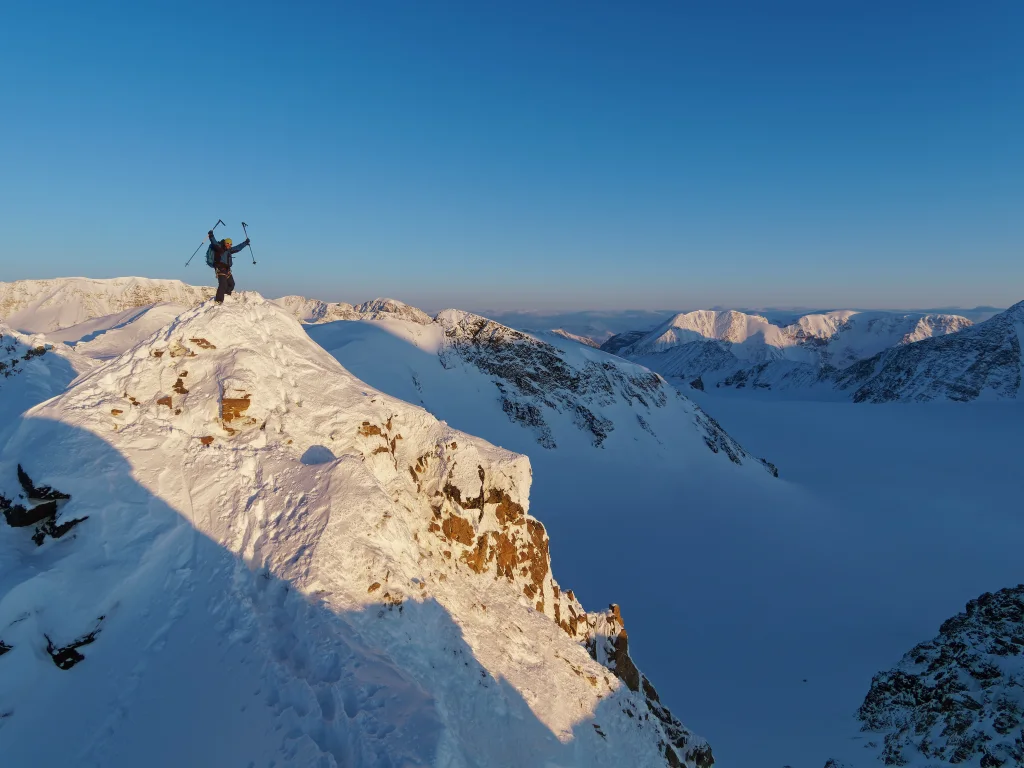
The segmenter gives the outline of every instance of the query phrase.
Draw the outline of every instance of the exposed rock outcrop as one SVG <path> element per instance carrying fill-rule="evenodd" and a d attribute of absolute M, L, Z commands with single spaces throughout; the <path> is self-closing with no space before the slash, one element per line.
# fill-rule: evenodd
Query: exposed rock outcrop
<path fill-rule="evenodd" d="M 984 594 L 966 604 L 965 611 L 941 624 L 938 636 L 911 649 L 894 669 L 877 674 L 857 715 L 864 732 L 864 765 L 911 765 L 960 765 L 984 768 L 1024 765 L 1024 585 Z"/>

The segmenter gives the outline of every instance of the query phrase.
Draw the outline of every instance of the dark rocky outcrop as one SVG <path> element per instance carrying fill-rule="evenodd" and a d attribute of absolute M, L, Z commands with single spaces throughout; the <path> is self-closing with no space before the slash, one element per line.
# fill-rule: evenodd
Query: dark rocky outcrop
<path fill-rule="evenodd" d="M 17 476 L 22 489 L 23 503 L 16 503 L 0 493 L 0 509 L 8 525 L 12 527 L 22 527 L 37 526 L 32 538 L 37 545 L 41 545 L 47 536 L 57 539 L 61 537 L 86 518 L 73 519 L 57 524 L 56 519 L 61 503 L 70 499 L 70 495 L 56 490 L 48 486 L 36 486 L 20 464 L 17 468 Z"/>
<path fill-rule="evenodd" d="M 94 642 L 100 631 L 100 626 L 106 617 L 100 616 L 97 621 L 96 629 L 63 646 L 57 646 L 48 635 L 44 635 L 47 642 L 46 650 L 55 665 L 62 670 L 68 670 L 85 659 L 84 655 L 79 653 L 77 649 Z"/>
<path fill-rule="evenodd" d="M 10 378 L 23 372 L 22 363 L 46 354 L 48 350 L 46 346 L 29 347 L 18 341 L 0 332 L 0 376 Z"/>
<path fill-rule="evenodd" d="M 881 751 L 878 757 L 885 765 L 903 765 L 922 757 L 946 763 L 990 767 L 1024 765 L 1024 585 L 983 594 L 967 603 L 965 611 L 943 623 L 936 638 L 912 648 L 894 669 L 877 674 L 857 715 L 864 729 Z"/>
<path fill-rule="evenodd" d="M 613 335 L 600 345 L 600 349 L 609 353 L 617 355 L 622 349 L 629 346 L 643 338 L 650 331 L 644 330 L 634 330 Z"/>
<path fill-rule="evenodd" d="M 567 363 L 560 350 L 550 344 L 480 316 L 450 311 L 437 317 L 444 328 L 447 344 L 439 353 L 441 364 L 447 368 L 455 364 L 457 358 L 470 363 L 495 378 L 503 409 L 511 420 L 533 430 L 542 447 L 556 448 L 543 408 L 570 414 L 575 425 L 590 435 L 594 445 L 600 448 L 615 427 L 614 423 L 597 412 L 601 407 L 624 401 L 648 408 L 664 406 L 667 402 L 667 384 L 657 375 L 641 368 L 591 361 L 579 367 Z"/>

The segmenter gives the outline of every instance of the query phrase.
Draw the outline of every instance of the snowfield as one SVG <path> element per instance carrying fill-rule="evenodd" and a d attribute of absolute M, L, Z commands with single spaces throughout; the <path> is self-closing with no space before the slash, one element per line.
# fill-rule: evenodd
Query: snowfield
<path fill-rule="evenodd" d="M 422 410 L 364 385 L 312 342 L 288 312 L 251 294 L 189 311 L 124 354 L 86 373 L 64 393 L 15 420 L 0 450 L 0 504 L 8 524 L 0 529 L 0 746 L 10 765 L 136 765 L 537 766 L 712 765 L 710 749 L 666 711 L 652 685 L 631 661 L 619 609 L 590 614 L 551 577 L 546 529 L 529 513 L 529 460 L 454 430 Z M 48 736 L 60 722 L 60 739 Z"/>

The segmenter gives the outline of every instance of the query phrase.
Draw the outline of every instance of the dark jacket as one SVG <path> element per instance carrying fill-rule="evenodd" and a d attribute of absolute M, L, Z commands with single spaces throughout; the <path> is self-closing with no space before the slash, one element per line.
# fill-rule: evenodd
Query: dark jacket
<path fill-rule="evenodd" d="M 215 239 L 211 230 L 208 234 L 214 253 L 215 269 L 225 269 L 230 271 L 233 261 L 232 256 L 245 248 L 249 242 L 248 239 L 238 245 L 228 248 L 225 246 L 223 241 Z"/>

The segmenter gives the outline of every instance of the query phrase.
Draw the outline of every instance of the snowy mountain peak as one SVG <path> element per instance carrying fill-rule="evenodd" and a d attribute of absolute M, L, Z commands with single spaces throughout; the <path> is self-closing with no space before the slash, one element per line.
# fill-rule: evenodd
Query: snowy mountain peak
<path fill-rule="evenodd" d="M 0 449 L 0 504 L 13 527 L 0 529 L 0 553 L 14 564 L 0 598 L 0 712 L 6 712 L 5 753 L 14 764 L 139 764 L 146 746 L 145 723 L 162 722 L 167 704 L 192 735 L 187 744 L 166 744 L 168 765 L 189 763 L 183 750 L 196 743 L 215 755 L 228 748 L 241 763 L 275 753 L 283 764 L 376 765 L 676 765 L 704 768 L 713 764 L 709 747 L 675 720 L 631 659 L 619 608 L 590 614 L 552 576 L 546 529 L 529 511 L 530 460 L 453 430 L 425 411 L 366 387 L 312 341 L 288 311 L 253 294 L 239 294 L 222 305 L 207 303 L 187 312 L 137 346 L 79 378 L 64 394 L 31 410 Z M 195 700 L 195 671 L 206 670 L 210 696 Z M 64 724 L 61 741 L 41 738 L 55 718 Z"/>
<path fill-rule="evenodd" d="M 397 300 L 386 298 L 378 298 L 355 306 L 362 319 L 377 320 L 392 317 L 399 319 L 408 320 L 424 325 L 432 322 L 432 318 L 427 314 L 416 308 Z"/>

